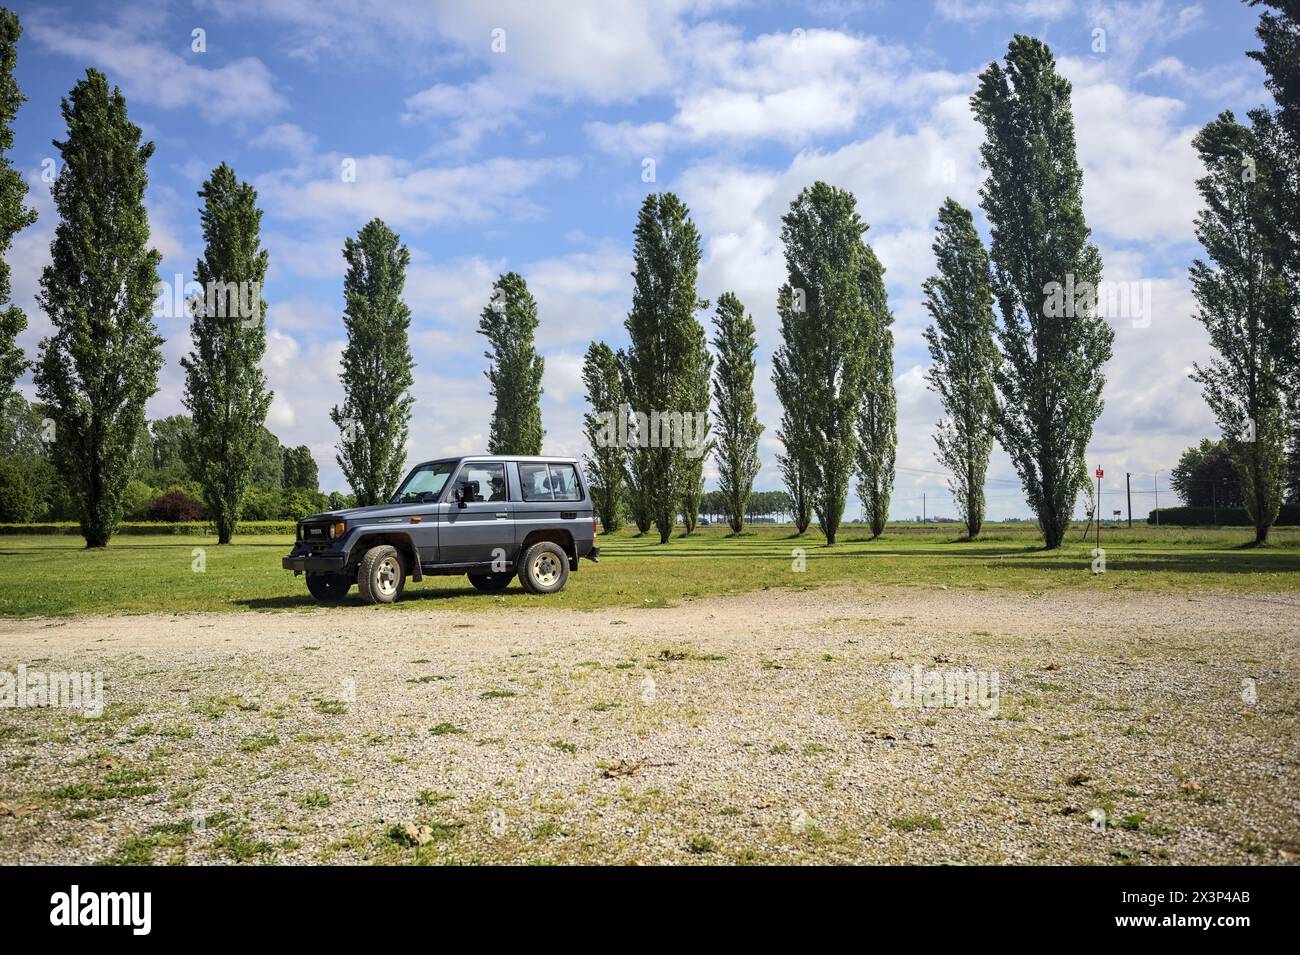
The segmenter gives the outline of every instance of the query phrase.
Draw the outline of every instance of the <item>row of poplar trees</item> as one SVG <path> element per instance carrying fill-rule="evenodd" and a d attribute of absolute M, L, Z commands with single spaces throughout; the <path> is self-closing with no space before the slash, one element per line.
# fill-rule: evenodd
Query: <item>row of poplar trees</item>
<path fill-rule="evenodd" d="M 0 7 L 0 402 L 7 406 L 20 376 L 30 368 L 49 424 L 50 455 L 74 501 L 87 547 L 104 547 L 121 521 L 136 442 L 143 428 L 146 401 L 157 392 L 164 342 L 154 321 L 161 255 L 151 247 L 146 204 L 147 164 L 155 148 L 129 118 L 124 96 L 92 68 L 61 103 L 67 138 L 54 143 L 61 157 L 50 192 L 59 217 L 51 247 L 51 263 L 42 271 L 38 301 L 54 328 L 31 363 L 15 342 L 27 319 L 10 298 L 9 270 L 4 258 L 16 233 L 37 219 L 25 203 L 27 185 L 9 160 L 13 121 L 24 98 L 14 78 L 20 27 L 17 15 Z M 186 302 L 193 348 L 181 361 L 184 372 L 183 402 L 194 423 L 182 439 L 181 456 L 201 487 L 204 506 L 223 545 L 233 536 L 272 397 L 260 365 L 266 348 L 265 302 L 261 297 L 269 260 L 260 238 L 261 215 L 255 190 L 222 162 L 199 190 L 203 251 L 193 277 L 203 291 Z M 330 413 L 340 428 L 339 463 L 361 504 L 387 500 L 401 475 L 410 413 L 413 363 L 408 340 L 410 314 L 401 297 L 409 253 L 392 230 L 376 218 L 345 242 L 345 325 L 349 336 L 341 370 L 346 401 Z"/>
<path fill-rule="evenodd" d="M 1011 457 L 1049 549 L 1061 545 L 1078 494 L 1089 482 L 1084 453 L 1102 407 L 1102 367 L 1112 354 L 1113 331 L 1096 313 L 1096 301 L 1077 297 L 1065 314 L 1046 306 L 1051 283 L 1097 286 L 1102 265 L 1084 219 L 1068 82 L 1057 73 L 1051 51 L 1037 39 L 1016 36 L 1003 64 L 993 63 L 983 72 L 971 105 L 987 136 L 981 152 L 988 176 L 980 195 L 993 238 L 986 252 L 968 211 L 950 199 L 941 207 L 934 251 L 939 272 L 924 283 L 925 303 L 934 323 L 924 332 L 933 362 L 927 376 L 945 411 L 936 433 L 939 459 L 947 471 L 970 538 L 978 535 L 984 516 L 983 484 L 994 439 Z M 1194 230 L 1208 257 L 1194 261 L 1190 271 L 1192 290 L 1216 356 L 1192 372 L 1217 420 L 1241 484 L 1243 500 L 1261 544 L 1278 516 L 1286 489 L 1289 439 L 1292 468 L 1300 468 L 1300 132 L 1300 4 L 1294 0 L 1252 0 L 1267 7 L 1256 30 L 1264 48 L 1247 54 L 1264 66 L 1276 107 L 1252 110 L 1245 126 L 1226 111 L 1203 129 L 1193 142 L 1206 171 L 1196 184 L 1204 204 Z"/>
<path fill-rule="evenodd" d="M 153 320 L 161 254 L 151 247 L 145 206 L 146 166 L 155 148 L 128 117 L 124 96 L 92 68 L 60 104 L 67 137 L 54 143 L 61 158 L 50 192 L 59 217 L 51 247 L 51 263 L 42 271 L 38 301 L 54 328 L 31 363 L 14 342 L 26 325 L 26 316 L 10 300 L 9 269 L 0 262 L 0 400 L 8 402 L 19 376 L 30 368 L 48 423 L 49 453 L 76 506 L 87 547 L 104 547 L 121 521 L 136 442 L 144 426 L 145 402 L 156 392 L 164 342 Z M 245 313 L 231 299 L 219 304 L 202 296 L 189 303 L 193 349 L 184 359 L 186 405 L 194 421 L 180 451 L 199 484 L 222 544 L 230 540 L 271 396 L 258 365 L 265 349 L 264 302 L 252 295 Z M 204 254 L 194 268 L 197 282 L 248 283 L 244 289 L 261 288 L 268 260 L 259 240 L 260 214 L 253 189 L 223 163 L 213 171 L 200 192 Z M 36 214 L 25 206 L 26 185 L 7 157 L 13 142 L 11 125 L 24 98 L 14 79 L 20 24 L 14 13 L 0 8 L 0 260 L 17 232 L 36 221 Z"/>
<path fill-rule="evenodd" d="M 938 272 L 923 284 L 924 302 L 933 322 L 924 333 L 932 361 L 927 378 L 945 413 L 936 430 L 937 458 L 950 475 L 950 485 L 970 540 L 979 534 L 985 514 L 984 484 L 994 440 L 1001 443 L 1015 467 L 1048 549 L 1061 546 L 1079 494 L 1089 483 L 1084 454 L 1102 409 L 1103 366 L 1111 357 L 1114 332 L 1097 313 L 1095 296 L 1074 294 L 1076 289 L 1097 289 L 1103 267 L 1085 220 L 1068 81 L 1058 73 L 1051 50 L 1035 37 L 1014 36 L 1003 63 L 992 63 L 982 74 L 970 104 L 986 135 L 980 151 L 987 176 L 979 195 L 993 238 L 986 252 L 969 210 L 948 198 L 939 211 L 934 251 Z M 1065 308 L 1052 308 L 1051 288 L 1063 288 L 1070 299 Z"/>
<path fill-rule="evenodd" d="M 759 467 L 758 443 L 763 429 L 758 421 L 753 385 L 757 342 L 754 322 L 734 292 L 720 294 L 712 318 L 715 359 L 697 314 L 712 306 L 697 293 L 700 237 L 685 205 L 674 193 L 649 194 L 641 206 L 635 231 L 632 306 L 625 323 L 630 346 L 616 351 L 603 342 L 590 343 L 582 371 L 589 407 L 583 426 L 591 450 L 585 461 L 596 511 L 606 529 L 619 528 L 628 515 L 642 534 L 654 528 L 666 543 L 681 513 L 687 533 L 693 532 L 700 512 L 706 457 L 715 455 L 729 523 L 735 532 L 740 532 Z M 691 442 L 609 441 L 609 416 L 630 412 L 699 414 L 702 426 L 692 431 Z"/>

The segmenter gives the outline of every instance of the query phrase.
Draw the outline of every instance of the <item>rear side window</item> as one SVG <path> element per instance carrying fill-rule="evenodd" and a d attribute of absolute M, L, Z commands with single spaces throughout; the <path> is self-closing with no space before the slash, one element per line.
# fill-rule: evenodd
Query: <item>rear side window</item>
<path fill-rule="evenodd" d="M 575 466 L 570 464 L 550 464 L 520 463 L 519 468 L 524 501 L 580 501 L 582 497 Z"/>

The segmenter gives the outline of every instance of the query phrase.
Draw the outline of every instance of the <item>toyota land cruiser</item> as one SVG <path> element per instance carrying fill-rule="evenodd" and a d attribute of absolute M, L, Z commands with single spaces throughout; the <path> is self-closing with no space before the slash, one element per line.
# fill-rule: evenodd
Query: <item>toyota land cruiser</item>
<path fill-rule="evenodd" d="M 525 590 L 538 595 L 559 592 L 583 557 L 596 562 L 595 524 L 589 490 L 575 458 L 475 455 L 434 460 L 414 466 L 387 504 L 332 511 L 307 517 L 297 522 L 295 548 L 281 561 L 284 568 L 306 576 L 307 590 L 321 603 L 341 602 L 355 581 L 361 598 L 368 603 L 393 603 L 401 594 L 408 579 L 419 581 L 426 575 L 466 575 L 476 589 L 489 593 L 503 591 L 516 574 Z"/>

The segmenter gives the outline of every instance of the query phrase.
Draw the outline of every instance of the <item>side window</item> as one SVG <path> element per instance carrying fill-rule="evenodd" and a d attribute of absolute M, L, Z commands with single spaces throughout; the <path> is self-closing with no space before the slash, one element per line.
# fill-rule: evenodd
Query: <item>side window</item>
<path fill-rule="evenodd" d="M 457 479 L 457 485 L 478 485 L 472 500 L 478 502 L 503 502 L 507 500 L 507 487 L 504 463 L 470 463 L 463 468 Z"/>
<path fill-rule="evenodd" d="M 567 464 L 552 464 L 520 463 L 519 468 L 524 501 L 578 501 L 582 499 L 582 493 L 578 481 L 575 466 Z"/>
<path fill-rule="evenodd" d="M 575 466 L 566 464 L 559 465 L 553 464 L 548 466 L 550 481 L 555 501 L 578 501 L 583 499 L 578 481 Z"/>
<path fill-rule="evenodd" d="M 528 501 L 546 501 L 554 499 L 547 466 L 546 464 L 519 463 L 519 469 L 523 500 Z"/>

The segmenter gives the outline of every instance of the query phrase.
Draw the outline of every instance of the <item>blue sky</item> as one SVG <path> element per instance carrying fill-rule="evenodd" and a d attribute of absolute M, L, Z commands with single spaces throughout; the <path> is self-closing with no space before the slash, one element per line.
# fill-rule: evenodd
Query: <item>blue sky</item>
<path fill-rule="evenodd" d="M 895 326 L 900 466 L 892 516 L 953 511 L 932 450 L 939 403 L 926 388 L 921 283 L 932 270 L 932 228 L 944 195 L 978 205 L 980 135 L 967 105 L 978 74 L 1018 31 L 1045 39 L 1072 80 L 1087 215 L 1109 280 L 1150 284 L 1150 322 L 1115 316 L 1116 350 L 1088 463 L 1106 467 L 1104 511 L 1118 505 L 1125 470 L 1135 474 L 1135 513 L 1151 506 L 1152 474 L 1216 428 L 1187 371 L 1209 352 L 1186 281 L 1199 170 L 1189 140 L 1223 108 L 1243 112 L 1266 101 L 1261 70 L 1248 58 L 1257 12 L 1231 0 L 1106 2 L 1083 0 L 827 0 L 806 4 L 722 2 L 380 2 L 369 0 L 165 0 L 146 3 L 15 3 L 24 26 L 17 75 L 28 100 L 18 115 L 13 161 L 27 176 L 40 221 L 17 238 L 11 257 L 15 296 L 30 318 L 21 342 L 31 356 L 50 326 L 33 299 L 56 219 L 41 168 L 64 133 L 58 102 L 90 65 L 124 90 L 132 118 L 156 144 L 147 201 L 163 279 L 190 275 L 201 248 L 195 192 L 222 160 L 259 189 L 270 256 L 267 374 L 276 396 L 268 423 L 285 444 L 310 445 L 326 489 L 343 489 L 327 409 L 340 400 L 342 241 L 376 214 L 398 231 L 413 253 L 407 288 L 417 372 L 409 460 L 484 448 L 490 405 L 477 320 L 495 276 L 508 269 L 522 272 L 540 303 L 539 346 L 547 360 L 543 417 L 549 453 L 582 453 L 580 357 L 592 338 L 622 345 L 631 292 L 631 233 L 638 205 L 648 191 L 674 190 L 689 203 L 704 240 L 700 295 L 736 291 L 759 324 L 759 413 L 766 426 L 758 488 L 776 488 L 778 405 L 770 385 L 770 355 L 778 343 L 775 292 L 784 279 L 779 218 L 800 188 L 820 178 L 853 191 L 886 275 Z M 167 363 L 149 417 L 182 411 L 180 357 L 190 349 L 186 320 L 162 318 Z M 1006 456 L 998 451 L 990 473 L 989 514 L 995 518 L 1028 514 Z"/>

